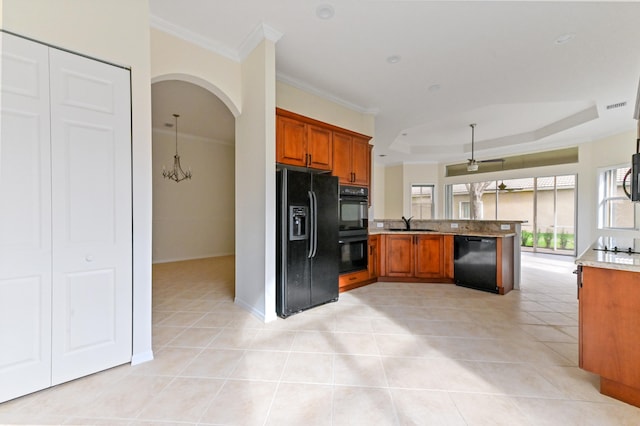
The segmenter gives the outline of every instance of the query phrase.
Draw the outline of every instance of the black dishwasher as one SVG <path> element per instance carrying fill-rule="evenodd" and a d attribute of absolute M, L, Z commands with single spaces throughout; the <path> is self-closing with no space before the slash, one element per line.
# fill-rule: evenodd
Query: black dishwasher
<path fill-rule="evenodd" d="M 456 235 L 454 238 L 454 280 L 457 285 L 495 293 L 498 293 L 498 289 L 496 275 L 496 237 L 481 237 Z"/>

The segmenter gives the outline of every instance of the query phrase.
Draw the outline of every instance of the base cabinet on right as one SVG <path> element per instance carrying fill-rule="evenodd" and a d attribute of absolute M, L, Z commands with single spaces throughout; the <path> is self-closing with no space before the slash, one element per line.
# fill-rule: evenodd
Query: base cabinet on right
<path fill-rule="evenodd" d="M 613 269 L 582 266 L 578 278 L 579 318 L 579 367 L 601 376 L 600 392 L 604 394 L 636 406 L 640 406 L 640 273 Z"/>

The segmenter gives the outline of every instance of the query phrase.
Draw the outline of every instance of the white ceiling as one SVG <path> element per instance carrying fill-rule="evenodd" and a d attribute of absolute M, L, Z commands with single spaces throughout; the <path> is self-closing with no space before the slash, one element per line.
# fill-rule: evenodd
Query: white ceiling
<path fill-rule="evenodd" d="M 640 76 L 640 2 L 583 2 L 461 1 L 341 0 L 319 1 L 299 0 L 150 0 L 151 24 L 240 61 L 249 36 L 262 25 L 283 34 L 276 45 L 276 67 L 279 80 L 376 116 L 375 151 L 377 162 L 460 162 L 470 157 L 471 123 L 475 123 L 475 155 L 477 159 L 576 145 L 635 128 L 634 111 Z M 335 15 L 326 21 L 316 16 L 317 6 L 329 4 Z M 574 37 L 562 45 L 555 41 L 567 33 Z M 627 102 L 625 107 L 607 110 L 606 105 Z M 386 61 L 391 56 L 401 57 L 397 64 Z M 629 142 L 630 154 L 635 148 L 635 139 Z"/>

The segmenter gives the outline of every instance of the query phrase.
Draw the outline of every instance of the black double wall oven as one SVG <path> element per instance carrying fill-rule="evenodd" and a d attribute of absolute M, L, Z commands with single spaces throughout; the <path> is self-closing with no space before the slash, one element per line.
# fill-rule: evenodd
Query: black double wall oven
<path fill-rule="evenodd" d="M 339 208 L 339 244 L 340 256 L 339 273 L 344 273 L 367 269 L 368 261 L 368 189 L 363 187 L 341 185 L 340 187 Z"/>

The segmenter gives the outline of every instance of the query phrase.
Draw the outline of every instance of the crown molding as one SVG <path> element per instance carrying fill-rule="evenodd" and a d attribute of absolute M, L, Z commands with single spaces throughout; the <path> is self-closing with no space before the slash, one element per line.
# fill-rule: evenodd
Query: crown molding
<path fill-rule="evenodd" d="M 266 24 L 261 23 L 243 40 L 238 51 L 238 56 L 243 62 L 249 55 L 264 39 L 272 42 L 276 44 L 283 35 L 283 34 Z"/>
<path fill-rule="evenodd" d="M 241 59 L 237 51 L 227 47 L 220 43 L 197 34 L 185 28 L 167 21 L 155 15 L 151 14 L 150 17 L 150 26 L 163 31 L 208 50 L 239 63 Z"/>
<path fill-rule="evenodd" d="M 359 105 L 352 103 L 320 89 L 282 73 L 278 72 L 276 76 L 277 80 L 309 93 L 320 97 L 340 105 L 344 107 L 363 114 L 377 115 L 379 113 L 379 109 L 375 108 L 365 108 Z"/>

